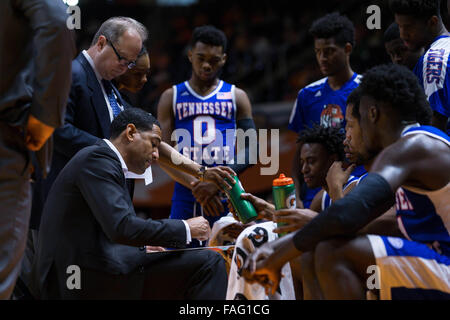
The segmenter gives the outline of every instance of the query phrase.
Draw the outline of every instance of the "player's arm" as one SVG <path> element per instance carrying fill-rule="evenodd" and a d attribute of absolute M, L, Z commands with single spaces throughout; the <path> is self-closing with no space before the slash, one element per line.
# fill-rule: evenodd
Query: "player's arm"
<path fill-rule="evenodd" d="M 398 227 L 398 224 L 396 214 L 395 205 L 386 212 L 377 218 L 361 229 L 358 233 L 362 235 L 369 234 L 374 234 L 387 236 L 391 236 L 402 237 L 402 234 Z"/>
<path fill-rule="evenodd" d="M 174 180 L 191 189 L 194 184 L 202 177 L 205 181 L 209 181 L 219 186 L 229 184 L 223 180 L 227 177 L 230 181 L 234 181 L 230 176 L 235 173 L 228 168 L 221 166 L 213 168 L 209 168 L 203 175 L 202 166 L 181 154 L 171 146 L 173 142 L 171 137 L 174 130 L 173 97 L 173 89 L 169 87 L 162 95 L 158 104 L 158 120 L 161 126 L 162 136 L 162 142 L 159 148 L 160 155 L 159 162 L 161 166 Z"/>
<path fill-rule="evenodd" d="M 236 123 L 237 129 L 240 129 L 246 132 L 253 129 L 257 137 L 255 124 L 253 120 L 252 114 L 252 110 L 250 101 L 246 93 L 242 89 L 235 87 L 236 111 Z M 251 159 L 257 159 L 258 149 L 258 145 L 255 146 L 250 144 L 249 142 L 245 141 L 243 148 L 239 148 L 241 146 L 237 145 L 238 149 L 236 151 L 233 164 L 227 165 L 232 169 L 238 174 L 242 172 L 251 165 L 250 162 Z"/>
<path fill-rule="evenodd" d="M 310 209 L 311 210 L 317 212 L 321 212 L 322 210 L 322 199 L 324 191 L 324 189 L 322 189 L 316 194 L 311 202 Z"/>

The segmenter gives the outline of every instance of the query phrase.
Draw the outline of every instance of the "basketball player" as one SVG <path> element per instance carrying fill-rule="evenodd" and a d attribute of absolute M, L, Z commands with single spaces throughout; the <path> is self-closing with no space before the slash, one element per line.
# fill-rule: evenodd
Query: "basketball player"
<path fill-rule="evenodd" d="M 235 151 L 235 140 L 236 128 L 246 131 L 250 129 L 255 130 L 255 126 L 252 118 L 251 105 L 246 93 L 233 85 L 219 79 L 219 74 L 226 61 L 226 51 L 227 41 L 223 32 L 212 26 L 201 26 L 194 30 L 188 57 L 192 67 L 192 75 L 189 80 L 174 86 L 163 93 L 158 106 L 158 119 L 162 126 L 163 140 L 173 144 L 172 135 L 176 136 L 176 146 L 179 152 L 197 162 L 207 166 L 226 165 L 239 174 L 249 166 L 250 150 L 248 143 L 244 150 L 237 150 L 245 153 L 245 163 L 238 163 Z M 176 219 L 186 219 L 193 216 L 205 214 L 211 225 L 226 213 L 224 203 L 220 196 L 219 188 L 209 183 L 199 182 L 194 178 L 184 175 L 184 184 L 176 183 L 173 197 L 170 217 Z M 172 171 L 175 180 L 179 181 L 182 174 Z"/>
<path fill-rule="evenodd" d="M 274 291 L 279 282 L 281 265 L 304 252 L 315 248 L 316 260 L 316 273 L 323 296 L 327 299 L 363 299 L 367 290 L 367 267 L 378 265 L 380 299 L 421 297 L 450 298 L 450 238 L 449 233 L 450 215 L 450 138 L 443 132 L 433 127 L 418 124 L 415 120 L 430 118 L 431 112 L 425 96 L 413 74 L 403 66 L 391 65 L 372 68 L 364 76 L 361 84 L 362 96 L 357 112 L 360 116 L 361 130 L 365 148 L 371 154 L 378 154 L 367 177 L 349 194 L 336 202 L 299 231 L 263 246 L 248 258 L 244 274 L 249 281 L 258 281 Z M 399 226 L 406 239 L 372 235 L 356 237 L 350 236 L 395 204 L 396 203 Z"/>
<path fill-rule="evenodd" d="M 403 65 L 407 67 L 411 70 L 413 70 L 417 62 L 424 53 L 424 48 L 422 47 L 416 50 L 411 50 L 405 45 L 403 41 L 400 37 L 400 33 L 398 25 L 394 22 L 385 30 L 383 38 L 386 52 L 390 57 L 392 63 Z"/>
<path fill-rule="evenodd" d="M 359 85 L 361 76 L 352 70 L 350 63 L 350 57 L 354 44 L 354 25 L 348 18 L 337 13 L 333 13 L 320 18 L 313 23 L 309 31 L 314 38 L 314 47 L 316 58 L 322 73 L 325 77 L 311 84 L 300 90 L 289 120 L 288 128 L 297 133 L 315 124 L 340 128 L 344 128 L 344 120 L 346 101 L 347 97 L 353 89 Z M 302 184 L 303 178 L 294 174 L 300 172 L 297 160 L 301 151 L 297 147 L 297 152 L 293 162 L 292 171 L 297 188 L 297 199 L 302 199 L 304 208 L 309 208 L 312 200 L 320 188 L 311 190 Z M 358 177 L 364 172 L 360 170 L 355 173 Z"/>
<path fill-rule="evenodd" d="M 261 219 L 266 219 L 270 222 L 263 222 L 248 227 L 237 237 L 229 275 L 227 299 L 238 299 L 259 300 L 263 299 L 280 300 L 289 300 L 301 297 L 301 284 L 291 274 L 291 267 L 295 271 L 298 267 L 298 263 L 291 261 L 290 265 L 286 264 L 283 268 L 284 277 L 277 292 L 268 296 L 265 292 L 263 287 L 257 284 L 248 284 L 242 276 L 242 268 L 248 255 L 266 242 L 277 239 L 279 233 L 296 231 L 301 228 L 321 211 L 321 206 L 332 202 L 327 192 L 323 193 L 323 190 L 330 190 L 327 183 L 331 183 L 327 173 L 332 165 L 341 164 L 344 159 L 344 134 L 337 128 L 316 125 L 301 132 L 298 141 L 301 146 L 300 165 L 307 186 L 311 188 L 323 188 L 312 201 L 311 210 L 299 209 L 276 211 L 273 205 L 253 195 L 246 193 L 240 196 L 253 204 Z M 339 187 L 341 192 L 331 191 L 332 196 L 335 201 L 343 196 L 342 189 L 358 178 L 349 177 L 353 167 L 348 167 L 344 174 L 350 183 L 342 182 Z M 277 227 L 277 221 L 286 224 Z M 230 205 L 230 212 L 234 212 Z M 299 272 L 295 272 L 297 277 Z"/>
<path fill-rule="evenodd" d="M 390 2 L 390 6 L 395 15 L 395 20 L 399 27 L 400 31 L 400 36 L 407 47 L 411 50 L 417 50 L 422 47 L 427 48 L 425 53 L 419 60 L 414 69 L 414 71 L 424 89 L 426 95 L 433 111 L 432 125 L 449 134 L 450 130 L 448 123 L 450 115 L 450 102 L 449 98 L 450 90 L 449 76 L 450 64 L 448 63 L 450 54 L 450 35 L 443 23 L 440 13 L 440 0 L 428 0 L 408 1 L 394 0 Z"/>

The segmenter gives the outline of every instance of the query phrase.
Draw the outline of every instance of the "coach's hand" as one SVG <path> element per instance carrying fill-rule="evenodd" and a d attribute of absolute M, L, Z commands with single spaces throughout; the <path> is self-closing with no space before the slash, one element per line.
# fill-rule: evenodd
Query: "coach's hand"
<path fill-rule="evenodd" d="M 235 182 L 233 176 L 238 176 L 231 168 L 224 166 L 217 166 L 215 167 L 208 167 L 203 176 L 203 181 L 208 182 L 214 183 L 218 187 L 221 189 L 225 188 L 231 190 Z"/>
<path fill-rule="evenodd" d="M 36 151 L 40 150 L 45 143 L 52 134 L 55 128 L 47 125 L 42 122 L 30 114 L 28 120 L 27 124 L 26 129 L 25 143 L 27 148 L 32 151 Z"/>
<path fill-rule="evenodd" d="M 196 217 L 185 220 L 188 224 L 190 229 L 191 235 L 192 238 L 200 241 L 204 241 L 210 238 L 211 229 L 208 221 L 202 216 L 197 216 L 199 217 Z"/>

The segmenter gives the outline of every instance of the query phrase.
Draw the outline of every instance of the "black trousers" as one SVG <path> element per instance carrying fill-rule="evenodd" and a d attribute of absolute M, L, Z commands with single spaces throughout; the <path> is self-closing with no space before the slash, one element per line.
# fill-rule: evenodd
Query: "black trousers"
<path fill-rule="evenodd" d="M 9 299 L 13 290 L 21 268 L 21 263 L 25 248 L 28 228 L 31 205 L 30 176 L 30 154 L 25 145 L 23 131 L 16 127 L 12 127 L 0 121 L 0 299 Z"/>
<path fill-rule="evenodd" d="M 130 274 L 114 275 L 99 271 L 80 267 L 81 282 L 81 289 L 68 289 L 66 283 L 69 276 L 63 272 L 57 272 L 55 265 L 50 272 L 47 284 L 47 295 L 41 298 L 46 299 L 106 299 L 123 300 L 127 299 L 138 300 L 144 299 L 151 300 L 225 300 L 227 285 L 227 274 L 224 260 L 219 254 L 208 249 L 191 251 L 170 251 L 147 254 L 138 268 Z"/>

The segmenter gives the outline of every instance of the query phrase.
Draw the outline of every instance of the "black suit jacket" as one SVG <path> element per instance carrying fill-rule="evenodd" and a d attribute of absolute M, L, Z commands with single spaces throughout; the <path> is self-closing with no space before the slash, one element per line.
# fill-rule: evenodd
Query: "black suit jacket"
<path fill-rule="evenodd" d="M 64 125 L 56 130 L 53 135 L 55 148 L 52 160 L 52 168 L 45 180 L 40 179 L 36 183 L 34 189 L 32 210 L 30 227 L 34 229 L 38 229 L 40 219 L 42 210 L 49 191 L 57 176 L 70 159 L 80 150 L 85 147 L 93 145 L 98 141 L 104 138 L 109 138 L 111 121 L 109 111 L 100 85 L 92 68 L 84 55 L 81 52 L 72 63 L 72 83 L 66 110 Z M 120 98 L 118 102 L 126 108 L 128 105 L 124 103 L 118 90 L 113 86 L 117 97 Z M 133 190 L 134 184 L 129 182 L 130 194 Z"/>
<path fill-rule="evenodd" d="M 30 113 L 44 123 L 55 128 L 62 125 L 71 82 L 71 62 L 75 54 L 75 44 L 72 31 L 67 28 L 66 23 L 67 18 L 66 7 L 61 1 L 45 0 L 2 0 L 0 6 L 0 121 L 13 126 L 25 127 Z M 37 153 L 40 166 L 47 172 L 51 158 L 51 142 Z"/>
<path fill-rule="evenodd" d="M 71 265 L 79 265 L 83 274 L 83 267 L 112 274 L 128 274 L 135 270 L 144 260 L 147 254 L 138 247 L 146 245 L 155 245 L 173 247 L 186 247 L 186 231 L 184 223 L 180 220 L 165 219 L 161 220 L 145 220 L 136 216 L 126 184 L 124 174 L 117 156 L 103 140 L 95 145 L 85 148 L 73 157 L 57 178 L 51 190 L 44 208 L 39 235 L 38 246 L 32 269 L 32 291 L 38 297 L 47 297 L 46 278 L 56 276 L 65 283 L 67 268 Z"/>

